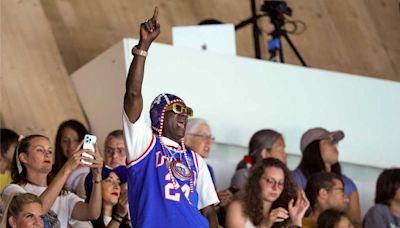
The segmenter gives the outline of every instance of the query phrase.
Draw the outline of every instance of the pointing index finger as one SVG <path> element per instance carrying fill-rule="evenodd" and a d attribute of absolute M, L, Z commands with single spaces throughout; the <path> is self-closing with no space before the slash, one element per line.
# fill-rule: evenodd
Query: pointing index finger
<path fill-rule="evenodd" d="M 158 7 L 155 7 L 154 13 L 152 19 L 155 21 L 157 21 L 158 17 Z"/>

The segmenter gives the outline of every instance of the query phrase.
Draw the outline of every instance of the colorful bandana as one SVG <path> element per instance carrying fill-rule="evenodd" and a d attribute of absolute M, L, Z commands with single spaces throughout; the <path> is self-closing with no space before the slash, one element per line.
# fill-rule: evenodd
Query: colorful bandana
<path fill-rule="evenodd" d="M 165 93 L 158 95 L 153 101 L 150 108 L 150 116 L 152 129 L 156 131 L 161 135 L 162 131 L 163 123 L 164 119 L 165 109 L 170 105 L 174 103 L 181 103 L 185 105 L 186 107 L 186 105 L 182 99 L 175 95 Z"/>

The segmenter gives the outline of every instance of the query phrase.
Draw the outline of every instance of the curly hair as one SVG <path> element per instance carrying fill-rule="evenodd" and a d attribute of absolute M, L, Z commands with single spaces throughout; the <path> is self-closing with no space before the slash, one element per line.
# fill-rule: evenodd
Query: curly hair
<path fill-rule="evenodd" d="M 259 225 L 262 221 L 264 217 L 263 212 L 263 201 L 262 197 L 261 188 L 259 184 L 259 181 L 262 177 L 266 168 L 273 167 L 281 169 L 284 173 L 284 186 L 283 190 L 278 199 L 274 201 L 272 205 L 271 210 L 279 207 L 285 208 L 287 211 L 289 202 L 292 199 L 297 200 L 297 186 L 292 177 L 291 173 L 284 163 L 277 159 L 273 158 L 266 158 L 256 164 L 250 171 L 249 177 L 246 184 L 243 195 L 241 200 L 244 206 L 244 212 L 255 226 Z M 273 227 L 284 227 L 289 225 L 290 221 L 289 218 L 284 221 L 279 223 L 275 223 Z"/>

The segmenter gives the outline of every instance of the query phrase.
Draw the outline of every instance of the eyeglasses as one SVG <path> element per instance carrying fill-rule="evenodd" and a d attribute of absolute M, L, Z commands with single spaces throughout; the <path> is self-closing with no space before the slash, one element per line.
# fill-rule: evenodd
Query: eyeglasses
<path fill-rule="evenodd" d="M 340 193 L 344 195 L 344 188 L 326 188 L 327 191 L 336 191 L 334 190 L 340 191 Z"/>
<path fill-rule="evenodd" d="M 168 107 L 167 107 L 166 111 L 172 111 L 177 114 L 187 115 L 189 117 L 193 116 L 193 109 L 189 107 L 182 105 L 184 104 L 178 103 L 173 103 L 173 104 Z"/>
<path fill-rule="evenodd" d="M 215 141 L 215 137 L 213 135 L 209 134 L 188 134 L 188 135 L 201 138 L 201 139 L 205 141 L 208 140 Z"/>
<path fill-rule="evenodd" d="M 125 153 L 125 148 L 121 147 L 116 148 L 110 147 L 106 147 L 105 149 L 105 153 L 109 154 L 116 153 L 121 154 Z"/>
<path fill-rule="evenodd" d="M 272 187 L 276 186 L 277 188 L 282 189 L 284 188 L 284 182 L 280 182 L 275 180 L 275 179 L 268 177 L 262 177 L 263 181 L 264 179 L 265 181 L 266 182 L 268 186 Z"/>

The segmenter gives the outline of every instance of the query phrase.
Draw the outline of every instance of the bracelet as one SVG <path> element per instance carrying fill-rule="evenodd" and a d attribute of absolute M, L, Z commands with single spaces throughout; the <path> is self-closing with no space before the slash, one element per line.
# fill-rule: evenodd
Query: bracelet
<path fill-rule="evenodd" d="M 122 218 L 118 218 L 116 214 L 113 214 L 112 216 L 113 217 L 111 218 L 119 223 L 121 223 L 123 219 Z"/>
<path fill-rule="evenodd" d="M 102 180 L 93 180 L 93 183 L 96 184 L 101 183 Z"/>
<path fill-rule="evenodd" d="M 125 217 L 120 215 L 116 212 L 112 214 L 114 215 L 112 216 L 116 216 L 114 217 L 121 219 L 121 220 Z"/>
<path fill-rule="evenodd" d="M 147 57 L 148 53 L 147 51 L 139 49 L 138 46 L 139 45 L 137 45 L 133 47 L 131 51 L 132 55 L 137 55 L 145 57 Z"/>

